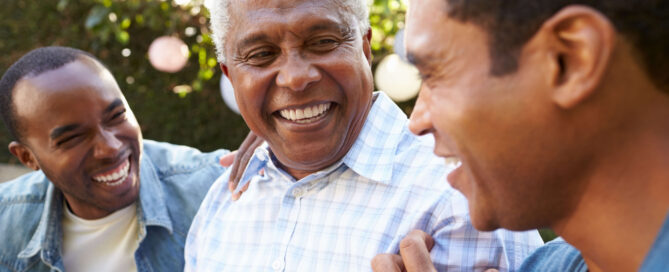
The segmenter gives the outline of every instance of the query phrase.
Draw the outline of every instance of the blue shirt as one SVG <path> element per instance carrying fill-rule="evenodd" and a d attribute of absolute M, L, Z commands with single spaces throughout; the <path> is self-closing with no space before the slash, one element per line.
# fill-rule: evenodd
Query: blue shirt
<path fill-rule="evenodd" d="M 564 271 L 585 272 L 589 270 L 582 256 L 578 250 L 560 238 L 548 243 L 534 252 L 523 264 L 520 271 L 556 271 L 554 272 Z M 639 271 L 656 272 L 665 271 L 669 271 L 669 215 L 668 215 L 654 243 L 646 257 Z"/>
<path fill-rule="evenodd" d="M 433 154 L 432 137 L 417 137 L 409 132 L 407 116 L 384 94 L 378 93 L 357 140 L 340 162 L 297 181 L 278 167 L 266 145 L 256 149 L 242 180 L 250 179 L 249 188 L 237 202 L 231 202 L 227 187 L 228 171 L 215 182 L 197 214 L 186 243 L 186 271 L 360 271 L 371 270 L 370 260 L 379 253 L 398 253 L 400 240 L 413 229 L 424 230 L 435 238 L 436 244 L 430 253 L 438 270 L 478 271 L 492 267 L 499 268 L 503 271 L 515 270 L 528 254 L 543 243 L 536 231 L 519 233 L 502 230 L 491 232 L 478 232 L 471 226 L 466 200 L 461 194 L 450 187 L 445 177 L 450 167 Z M 263 176 L 257 171 L 265 168 Z"/>
<path fill-rule="evenodd" d="M 135 258 L 138 271 L 181 271 L 184 265 L 183 251 L 186 235 L 197 209 L 211 184 L 225 170 L 218 164 L 218 158 L 227 151 L 219 151 L 211 153 L 202 153 L 192 148 L 144 140 L 140 171 L 140 182 L 139 201 L 137 207 L 139 227 L 139 246 L 135 253 Z M 36 171 L 4 183 L 0 183 L 0 265 L 0 271 L 64 271 L 61 253 L 62 235 L 61 222 L 63 211 L 63 195 L 45 176 L 42 171 Z"/>
<path fill-rule="evenodd" d="M 669 214 L 668 214 L 662 227 L 654 243 L 646 257 L 641 267 L 640 271 L 669 271 Z"/>
<path fill-rule="evenodd" d="M 561 238 L 558 238 L 547 243 L 543 246 L 535 251 L 532 255 L 525 260 L 519 271 L 528 272 L 536 271 L 539 272 L 561 272 L 565 271 L 574 272 L 587 272 L 588 270 L 587 266 L 579 251 Z"/>

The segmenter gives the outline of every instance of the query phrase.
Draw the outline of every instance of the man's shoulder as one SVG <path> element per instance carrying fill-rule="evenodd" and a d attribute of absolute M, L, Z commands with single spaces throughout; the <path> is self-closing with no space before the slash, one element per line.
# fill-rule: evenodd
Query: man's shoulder
<path fill-rule="evenodd" d="M 42 171 L 32 171 L 34 172 L 27 173 L 12 180 L 0 183 L 0 207 L 9 206 L 16 204 L 35 203 L 40 203 L 44 202 L 45 196 L 50 183 L 43 173 Z"/>
<path fill-rule="evenodd" d="M 144 140 L 143 149 L 144 156 L 148 158 L 153 166 L 160 176 L 168 176 L 194 173 L 204 168 L 210 170 L 214 174 L 220 175 L 223 170 L 218 161 L 222 155 L 229 153 L 228 150 L 221 149 L 210 152 L 204 152 L 192 147 L 148 140 Z"/>
<path fill-rule="evenodd" d="M 2 264 L 11 266 L 16 265 L 16 256 L 25 248 L 37 229 L 45 204 L 46 195 L 50 184 L 41 171 L 30 172 L 10 181 L 0 183 L 0 239 L 3 245 L 0 251 L 0 257 Z"/>
<path fill-rule="evenodd" d="M 579 251 L 575 248 L 560 238 L 552 241 L 539 248 L 523 262 L 520 271 L 570 271 L 583 272 L 587 271 L 587 266 Z"/>

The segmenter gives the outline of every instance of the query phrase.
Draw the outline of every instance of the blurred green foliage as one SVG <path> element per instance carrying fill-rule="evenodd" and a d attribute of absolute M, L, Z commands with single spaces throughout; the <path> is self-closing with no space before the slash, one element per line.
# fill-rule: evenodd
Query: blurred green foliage
<path fill-rule="evenodd" d="M 217 64 L 208 26 L 208 13 L 203 4 L 203 0 L 179 1 L 182 5 L 173 0 L 4 0 L 0 16 L 0 74 L 4 73 L 9 66 L 27 52 L 37 47 L 55 45 L 75 47 L 89 52 L 98 57 L 113 73 L 139 121 L 145 138 L 193 146 L 203 150 L 212 150 L 218 148 L 236 149 L 249 131 L 241 117 L 227 108 L 221 98 L 219 90 L 220 71 Z M 371 3 L 370 16 L 373 32 L 374 65 L 384 56 L 392 52 L 393 36 L 402 26 L 406 9 L 406 0 L 375 0 Z M 183 70 L 173 74 L 157 71 L 149 64 L 147 51 L 153 40 L 163 35 L 176 36 L 183 40 L 190 48 L 189 62 Z M 5 148 L 10 140 L 4 125 L 0 130 L 0 162 L 16 162 Z M 410 110 L 412 102 L 402 104 L 406 111 Z M 178 88 L 182 84 L 192 88 Z M 131 55 L 123 56 L 124 51 Z"/>

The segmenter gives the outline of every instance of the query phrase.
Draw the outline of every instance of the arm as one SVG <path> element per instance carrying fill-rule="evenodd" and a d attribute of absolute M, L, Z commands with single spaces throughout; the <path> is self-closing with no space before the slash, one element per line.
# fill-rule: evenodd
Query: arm
<path fill-rule="evenodd" d="M 419 231 L 415 231 L 406 236 L 399 246 L 399 255 L 393 256 L 386 255 L 376 256 L 372 265 L 378 271 L 388 271 L 386 267 L 400 267 L 389 271 L 436 271 L 442 271 L 454 269 L 465 271 L 486 271 L 490 269 L 495 269 L 501 271 L 514 271 L 518 270 L 524 259 L 543 243 L 537 231 L 515 232 L 504 230 L 499 230 L 492 232 L 482 232 L 475 229 L 470 221 L 466 200 L 459 192 L 445 196 L 440 205 L 430 216 L 430 223 L 425 227 L 417 226 L 413 227 L 423 229 L 427 234 Z M 435 245 L 431 248 L 430 235 Z M 402 266 L 406 266 L 406 270 L 401 270 Z"/>
<path fill-rule="evenodd" d="M 434 245 L 434 240 L 430 235 L 420 230 L 414 230 L 402 240 L 400 244 L 400 254 L 380 254 L 374 257 L 372 264 L 373 271 L 379 272 L 384 271 L 400 272 L 403 271 L 411 272 L 436 271 L 430 256 L 430 251 Z M 498 272 L 498 269 L 488 269 L 484 272 Z"/>

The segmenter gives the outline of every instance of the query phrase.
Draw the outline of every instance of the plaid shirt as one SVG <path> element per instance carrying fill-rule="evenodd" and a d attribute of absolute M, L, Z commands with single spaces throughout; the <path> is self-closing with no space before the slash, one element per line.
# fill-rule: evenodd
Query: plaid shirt
<path fill-rule="evenodd" d="M 438 270 L 478 271 L 495 266 L 503 271 L 515 270 L 534 249 L 543 244 L 538 232 L 511 232 L 504 230 L 481 232 L 475 230 L 469 220 L 466 198 L 447 184 L 445 176 L 453 168 L 445 165 L 443 160 L 433 155 L 433 142 L 430 137 L 417 137 L 409 133 L 407 116 L 384 94 L 378 93 L 359 136 L 347 154 L 340 162 L 297 181 L 277 166 L 267 146 L 257 148 L 241 180 L 250 180 L 250 186 L 239 201 L 231 202 L 227 184 L 229 170 L 216 181 L 203 202 L 190 230 L 185 249 L 186 271 L 371 271 L 370 260 L 379 253 L 398 253 L 400 240 L 413 229 L 421 229 L 434 237 L 435 245 L 431 252 L 433 261 Z M 265 168 L 264 175 L 257 174 L 260 168 Z"/>

